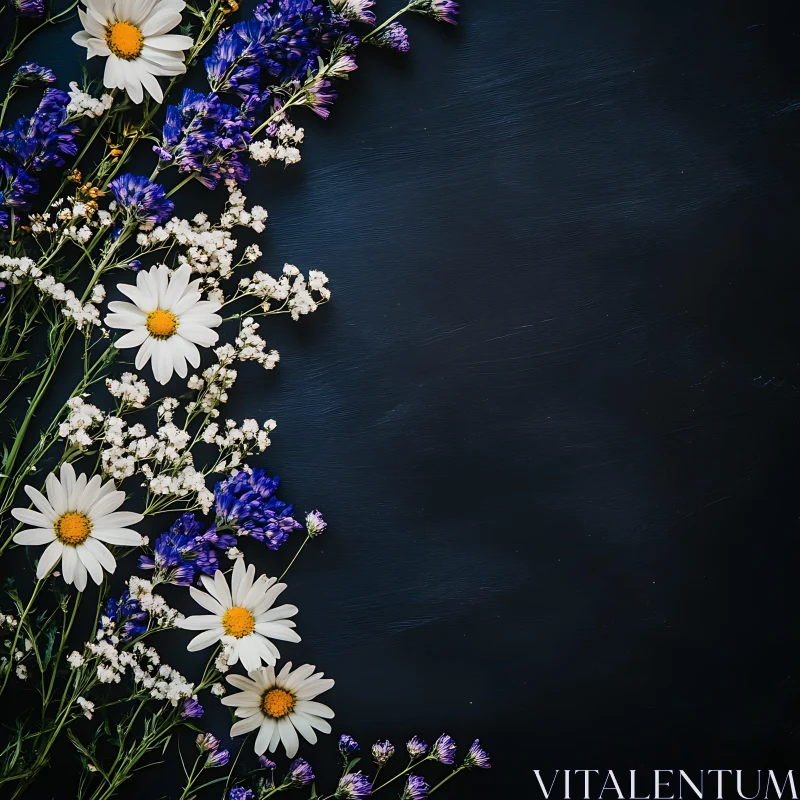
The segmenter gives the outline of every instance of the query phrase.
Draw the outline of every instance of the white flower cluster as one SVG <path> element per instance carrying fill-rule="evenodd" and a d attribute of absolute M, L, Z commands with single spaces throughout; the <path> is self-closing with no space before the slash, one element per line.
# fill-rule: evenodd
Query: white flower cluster
<path fill-rule="evenodd" d="M 138 601 L 142 609 L 148 613 L 151 619 L 159 629 L 173 627 L 176 621 L 183 618 L 182 614 L 175 609 L 170 607 L 160 595 L 153 593 L 153 586 L 151 582 L 135 576 L 130 576 L 128 583 L 128 589 L 131 597 Z"/>
<path fill-rule="evenodd" d="M 96 672 L 98 680 L 102 683 L 120 683 L 123 676 L 130 670 L 137 688 L 145 689 L 153 699 L 169 701 L 174 708 L 182 701 L 193 697 L 194 685 L 186 680 L 178 671 L 166 664 L 162 664 L 158 652 L 152 647 L 147 647 L 141 642 L 135 643 L 131 649 L 120 651 L 111 640 L 105 639 L 95 642 L 86 643 L 85 652 L 97 661 Z M 80 665 L 86 663 L 87 658 L 74 651 L 67 659 L 73 667 L 80 661 Z"/>
<path fill-rule="evenodd" d="M 87 431 L 104 420 L 104 414 L 98 407 L 85 402 L 81 396 L 71 398 L 67 403 L 69 412 L 66 420 L 59 425 L 59 436 L 66 439 L 71 444 L 76 445 L 83 451 L 93 443 L 93 438 Z"/>
<path fill-rule="evenodd" d="M 63 315 L 75 321 L 78 331 L 89 325 L 100 326 L 100 312 L 96 305 L 102 302 L 105 297 L 105 291 L 101 284 L 96 285 L 93 289 L 90 301 L 85 304 L 82 303 L 72 290 L 66 288 L 63 283 L 57 281 L 50 274 L 35 280 L 35 285 L 44 297 L 51 297 L 58 302 L 63 304 L 61 311 Z"/>
<path fill-rule="evenodd" d="M 82 710 L 86 718 L 90 720 L 92 719 L 95 708 L 95 704 L 81 696 L 77 698 L 76 703 Z"/>
<path fill-rule="evenodd" d="M 252 142 L 249 147 L 249 152 L 251 159 L 265 166 L 271 160 L 282 161 L 286 166 L 297 163 L 301 160 L 300 150 L 297 146 L 304 140 L 304 128 L 297 128 L 286 120 L 274 131 L 274 138 L 266 138 L 262 141 Z"/>
<path fill-rule="evenodd" d="M 178 255 L 178 264 L 190 264 L 192 272 L 204 277 L 204 288 L 211 290 L 219 290 L 219 279 L 230 277 L 236 267 L 254 261 L 260 254 L 258 247 L 253 245 L 247 248 L 241 261 L 235 264 L 233 254 L 239 243 L 229 232 L 235 227 L 247 227 L 259 233 L 264 231 L 267 212 L 260 206 L 255 206 L 248 211 L 245 206 L 246 199 L 234 181 L 225 181 L 229 194 L 225 208 L 217 224 L 212 225 L 207 214 L 200 212 L 191 221 L 174 217 L 161 226 L 139 233 L 136 240 L 143 253 L 156 248 L 165 248 L 175 241 L 183 249 Z"/>
<path fill-rule="evenodd" d="M 67 108 L 67 112 L 70 116 L 77 117 L 84 116 L 93 118 L 101 116 L 106 111 L 110 109 L 113 103 L 113 96 L 105 93 L 98 99 L 80 89 L 77 82 L 74 81 L 70 83 L 70 90 L 68 93 L 70 97 L 70 102 Z"/>
<path fill-rule="evenodd" d="M 119 400 L 121 408 L 143 408 L 149 398 L 150 392 L 148 385 L 144 380 L 140 380 L 136 374 L 125 372 L 119 380 L 108 378 L 105 383 L 110 394 Z"/>
<path fill-rule="evenodd" d="M 252 278 L 245 278 L 239 281 L 240 290 L 245 294 L 251 295 L 262 300 L 261 309 L 266 312 L 270 310 L 272 300 L 281 302 L 280 308 L 286 307 L 295 321 L 302 316 L 315 311 L 320 303 L 330 300 L 331 293 L 327 285 L 328 279 L 324 272 L 311 269 L 307 280 L 296 266 L 285 263 L 282 276 L 278 280 L 261 271 L 255 272 Z"/>
<path fill-rule="evenodd" d="M 17 619 L 11 614 L 5 615 L 0 612 L 0 632 L 6 629 L 12 631 L 17 627 L 18 623 Z"/>
<path fill-rule="evenodd" d="M 19 284 L 27 278 L 36 279 L 42 276 L 42 271 L 36 267 L 36 262 L 27 257 L 21 257 L 17 258 L 4 255 L 0 255 L 0 280 L 14 285 Z"/>

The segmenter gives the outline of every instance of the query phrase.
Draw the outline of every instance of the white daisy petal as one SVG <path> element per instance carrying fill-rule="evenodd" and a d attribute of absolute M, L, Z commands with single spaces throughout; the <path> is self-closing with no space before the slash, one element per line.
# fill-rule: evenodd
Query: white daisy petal
<path fill-rule="evenodd" d="M 141 546 L 142 542 L 142 536 L 136 532 L 126 529 L 98 529 L 96 528 L 92 530 L 91 536 L 105 543 L 126 546 Z"/>
<path fill-rule="evenodd" d="M 260 729 L 255 741 L 255 752 L 260 755 L 264 753 L 272 737 L 276 724 L 275 720 L 268 717 L 264 717 L 263 716 Z"/>
<path fill-rule="evenodd" d="M 295 756 L 299 747 L 299 740 L 295 729 L 289 717 L 284 717 L 278 720 L 278 728 L 280 732 L 280 736 L 286 752 L 287 757 L 291 759 Z"/>
<path fill-rule="evenodd" d="M 116 561 L 113 555 L 104 544 L 94 537 L 90 536 L 85 540 L 84 545 L 94 556 L 98 561 L 104 570 L 113 575 L 116 568 Z"/>
<path fill-rule="evenodd" d="M 195 587 L 191 586 L 189 589 L 191 597 L 201 606 L 212 614 L 221 617 L 225 612 L 225 610 L 219 602 L 209 595 L 201 591 Z"/>
<path fill-rule="evenodd" d="M 51 522 L 55 522 L 58 515 L 50 503 L 44 495 L 32 486 L 26 485 L 24 489 L 26 493 L 33 503 L 46 518 Z M 14 514 L 18 519 L 22 518 Z"/>
<path fill-rule="evenodd" d="M 99 562 L 90 549 L 86 547 L 85 543 L 75 548 L 78 557 L 95 583 L 101 585 L 103 578 L 103 570 Z"/>
<path fill-rule="evenodd" d="M 263 718 L 259 715 L 255 715 L 238 721 L 230 728 L 230 736 L 233 737 L 245 734 L 259 727 Z"/>
<path fill-rule="evenodd" d="M 11 511 L 12 516 L 25 524 L 34 526 L 38 528 L 44 528 L 52 525 L 56 518 L 54 514 L 50 517 L 46 516 L 43 513 L 24 508 L 16 508 Z"/>
<path fill-rule="evenodd" d="M 36 576 L 40 580 L 46 576 L 59 562 L 65 549 L 61 542 L 56 540 L 51 543 L 44 551 L 38 562 Z"/>
<path fill-rule="evenodd" d="M 62 554 L 62 568 L 64 579 L 67 584 L 72 584 L 74 580 L 78 561 L 78 557 L 74 547 L 68 546 L 64 546 Z"/>
<path fill-rule="evenodd" d="M 17 533 L 13 538 L 14 542 L 21 545 L 39 545 L 49 543 L 55 539 L 55 532 L 51 529 L 34 528 L 24 530 Z"/>
<path fill-rule="evenodd" d="M 218 617 L 207 615 L 195 615 L 176 621 L 176 627 L 188 630 L 211 630 L 216 629 L 220 637 L 225 633 L 221 622 Z"/>
<path fill-rule="evenodd" d="M 206 630 L 194 637 L 187 646 L 188 651 L 193 652 L 204 649 L 218 641 L 219 637 L 218 631 L 214 630 Z"/>

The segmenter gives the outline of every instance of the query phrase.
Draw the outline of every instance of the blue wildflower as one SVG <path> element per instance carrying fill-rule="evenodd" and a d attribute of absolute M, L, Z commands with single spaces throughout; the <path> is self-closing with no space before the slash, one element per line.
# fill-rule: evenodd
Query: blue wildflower
<path fill-rule="evenodd" d="M 408 741 L 406 746 L 409 756 L 413 759 L 420 758 L 426 755 L 428 751 L 428 747 L 427 743 L 416 736 Z"/>
<path fill-rule="evenodd" d="M 35 19 L 42 19 L 45 15 L 45 7 L 44 0 L 7 0 L 9 6 L 15 10 L 20 16 Z"/>
<path fill-rule="evenodd" d="M 34 62 L 28 62 L 18 68 L 12 79 L 12 85 L 31 85 L 37 83 L 53 84 L 57 78 L 53 71 Z"/>
<path fill-rule="evenodd" d="M 302 529 L 302 525 L 291 517 L 293 507 L 277 499 L 274 494 L 279 485 L 279 477 L 268 478 L 263 470 L 254 470 L 251 474 L 243 470 L 231 478 L 217 484 L 215 488 L 215 507 L 218 529 L 234 529 L 243 534 L 265 543 L 269 549 L 276 550 L 283 544 L 293 530 Z"/>
<path fill-rule="evenodd" d="M 163 186 L 152 183 L 146 178 L 128 173 L 118 177 L 108 185 L 111 190 L 119 206 L 127 211 L 132 218 L 139 222 L 147 222 L 156 224 L 166 221 L 170 216 L 174 208 L 173 202 L 166 197 L 166 192 Z"/>
<path fill-rule="evenodd" d="M 213 528 L 204 532 L 204 524 L 196 519 L 192 513 L 187 512 L 180 516 L 173 524 L 167 532 L 158 537 L 155 543 L 153 557 L 141 555 L 138 563 L 141 569 L 155 569 L 154 582 L 186 586 L 192 585 L 198 573 L 214 574 L 219 566 L 214 547 L 226 549 L 235 543 L 235 537 L 220 537 Z"/>
<path fill-rule="evenodd" d="M 410 44 L 407 30 L 403 25 L 398 22 L 394 22 L 374 37 L 368 40 L 373 44 L 380 47 L 391 49 L 398 52 L 405 53 L 410 50 Z"/>
<path fill-rule="evenodd" d="M 180 717 L 183 719 L 198 719 L 202 717 L 204 713 L 204 710 L 201 704 L 194 698 L 190 698 L 186 700 L 185 699 L 183 707 L 180 713 Z"/>
<path fill-rule="evenodd" d="M 476 739 L 471 746 L 464 760 L 464 766 L 468 768 L 476 768 L 486 769 L 490 768 L 490 757 L 488 753 L 481 748 L 479 740 Z"/>
<path fill-rule="evenodd" d="M 400 800 L 427 800 L 431 788 L 421 776 L 409 775 Z"/>
<path fill-rule="evenodd" d="M 263 769 L 268 770 L 274 770 L 277 766 L 275 762 L 272 761 L 264 755 L 260 755 L 258 759 L 259 764 Z"/>
<path fill-rule="evenodd" d="M 430 756 L 444 764 L 450 765 L 454 763 L 456 752 L 456 742 L 449 736 L 443 733 L 434 743 L 431 749 Z"/>
<path fill-rule="evenodd" d="M 136 599 L 131 597 L 129 591 L 125 590 L 119 599 L 109 598 L 101 616 L 110 621 L 113 627 L 113 634 L 117 636 L 124 642 L 137 638 L 147 630 L 149 616 Z M 101 629 L 109 632 L 109 626 L 102 620 Z"/>
<path fill-rule="evenodd" d="M 376 742 L 372 747 L 371 751 L 376 764 L 380 766 L 385 765 L 394 754 L 395 749 L 391 742 L 386 740 Z"/>
<path fill-rule="evenodd" d="M 13 127 L 0 131 L 0 148 L 30 174 L 37 174 L 50 167 L 62 167 L 65 163 L 65 156 L 74 156 L 77 152 L 77 145 L 75 139 L 81 130 L 73 123 L 67 122 L 67 107 L 70 101 L 69 95 L 61 90 L 49 88 L 44 93 L 37 109 L 31 117 L 20 117 Z"/>
<path fill-rule="evenodd" d="M 251 790 L 240 787 L 235 787 L 230 790 L 228 797 L 228 800 L 253 800 L 254 796 L 253 792 Z"/>
<path fill-rule="evenodd" d="M 359 744 L 350 736 L 346 734 L 340 736 L 338 747 L 339 745 L 339 750 L 342 756 L 346 761 L 359 752 L 360 748 Z"/>
<path fill-rule="evenodd" d="M 337 92 L 333 89 L 330 81 L 318 77 L 313 84 L 306 89 L 306 106 L 323 119 L 327 119 L 330 115 L 330 111 L 328 107 L 333 104 L 337 97 Z"/>
<path fill-rule="evenodd" d="M 12 165 L 0 158 L 0 179 L 2 179 L 2 189 L 0 189 L 0 205 L 24 210 L 28 208 L 39 192 L 39 181 L 30 175 L 23 167 Z"/>
<path fill-rule="evenodd" d="M 360 800 L 371 795 L 371 781 L 364 775 L 361 772 L 344 775 L 340 780 L 334 796 L 335 800 Z"/>
<path fill-rule="evenodd" d="M 289 771 L 284 780 L 285 783 L 289 783 L 295 787 L 301 787 L 307 785 L 313 781 L 315 777 L 311 765 L 302 758 L 297 758 L 289 765 Z"/>

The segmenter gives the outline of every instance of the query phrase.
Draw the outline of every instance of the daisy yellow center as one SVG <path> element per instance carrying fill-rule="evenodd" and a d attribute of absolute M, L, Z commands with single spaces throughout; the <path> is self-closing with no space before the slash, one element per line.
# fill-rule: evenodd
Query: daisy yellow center
<path fill-rule="evenodd" d="M 255 619 L 252 613 L 246 609 L 241 607 L 232 607 L 225 612 L 222 618 L 222 623 L 226 634 L 238 638 L 244 637 L 254 632 L 255 628 Z"/>
<path fill-rule="evenodd" d="M 138 57 L 142 51 L 144 39 L 141 29 L 129 22 L 118 21 L 106 29 L 106 43 L 114 55 L 124 60 L 132 60 Z"/>
<path fill-rule="evenodd" d="M 266 691 L 262 697 L 261 706 L 264 713 L 271 718 L 278 719 L 286 716 L 291 713 L 296 704 L 296 699 L 293 694 L 283 689 L 278 688 L 274 688 Z"/>
<path fill-rule="evenodd" d="M 176 333 L 178 325 L 178 319 L 175 314 L 169 311 L 161 309 L 156 309 L 147 315 L 146 326 L 147 330 L 153 337 L 163 339 L 169 338 Z"/>
<path fill-rule="evenodd" d="M 83 543 L 89 536 L 92 529 L 92 525 L 90 519 L 84 514 L 80 512 L 74 511 L 72 512 L 67 512 L 58 517 L 54 526 L 54 531 L 58 540 L 67 545 L 76 546 Z"/>

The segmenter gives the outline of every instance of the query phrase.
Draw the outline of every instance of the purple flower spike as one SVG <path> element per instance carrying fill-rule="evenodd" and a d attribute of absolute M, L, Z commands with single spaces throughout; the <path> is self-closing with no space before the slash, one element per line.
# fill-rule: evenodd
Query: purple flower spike
<path fill-rule="evenodd" d="M 481 748 L 479 740 L 476 739 L 471 746 L 464 761 L 464 766 L 468 768 L 476 768 L 487 769 L 491 767 L 489 754 Z"/>
<path fill-rule="evenodd" d="M 430 787 L 422 776 L 409 775 L 400 800 L 426 800 L 430 791 Z"/>
<path fill-rule="evenodd" d="M 228 750 L 218 750 L 209 753 L 205 766 L 206 768 L 210 768 L 226 766 L 230 760 L 230 754 Z"/>
<path fill-rule="evenodd" d="M 439 761 L 444 764 L 451 765 L 454 763 L 456 752 L 456 742 L 449 736 L 443 733 L 434 743 L 431 749 L 431 757 Z"/>
<path fill-rule="evenodd" d="M 254 796 L 253 792 L 251 790 L 240 787 L 236 787 L 231 789 L 228 796 L 228 800 L 253 800 Z"/>
<path fill-rule="evenodd" d="M 403 25 L 395 21 L 369 41 L 377 46 L 387 48 L 404 54 L 410 50 L 410 44 L 407 30 Z"/>
<path fill-rule="evenodd" d="M 20 16 L 35 19 L 42 19 L 45 15 L 45 7 L 44 0 L 14 0 L 10 3 Z"/>
<path fill-rule="evenodd" d="M 266 757 L 261 755 L 258 760 L 260 765 L 263 769 L 270 770 L 274 770 L 277 766 L 275 762 L 272 761 Z"/>

